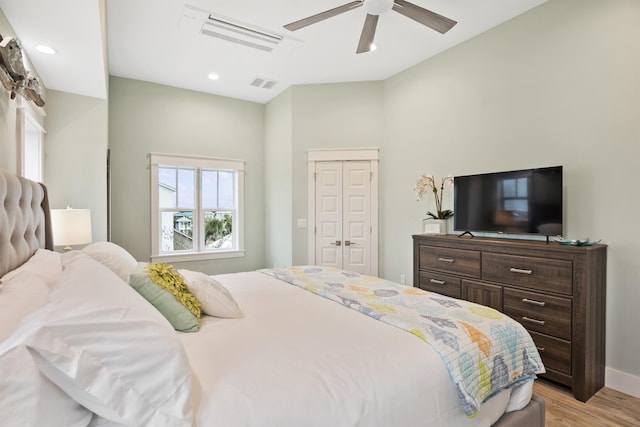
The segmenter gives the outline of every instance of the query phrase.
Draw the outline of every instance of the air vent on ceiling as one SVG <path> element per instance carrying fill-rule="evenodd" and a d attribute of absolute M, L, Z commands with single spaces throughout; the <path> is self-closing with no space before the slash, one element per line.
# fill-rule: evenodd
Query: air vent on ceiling
<path fill-rule="evenodd" d="M 270 53 L 288 51 L 296 48 L 303 43 L 299 40 L 284 36 L 275 32 L 226 17 L 193 6 L 185 5 L 180 23 L 180 28 L 188 33 L 201 35 Z"/>
<path fill-rule="evenodd" d="M 270 89 L 277 84 L 277 81 L 260 77 L 255 77 L 250 83 L 251 86 L 267 89 Z"/>
<path fill-rule="evenodd" d="M 200 32 L 204 35 L 213 37 L 261 50 L 269 52 L 273 50 L 282 40 L 282 36 L 264 31 L 260 29 L 251 27 L 212 15 L 209 15 Z"/>

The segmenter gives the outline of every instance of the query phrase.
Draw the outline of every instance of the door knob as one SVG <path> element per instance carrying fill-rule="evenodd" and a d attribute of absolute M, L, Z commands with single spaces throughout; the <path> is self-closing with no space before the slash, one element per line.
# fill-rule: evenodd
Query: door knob
<path fill-rule="evenodd" d="M 334 244 L 334 242 L 330 243 L 331 245 L 340 246 L 341 246 L 341 241 L 337 240 Z M 345 243 L 346 245 L 346 242 Z"/>
<path fill-rule="evenodd" d="M 353 244 L 356 244 L 349 241 L 350 240 L 345 240 L 345 246 L 349 246 Z"/>

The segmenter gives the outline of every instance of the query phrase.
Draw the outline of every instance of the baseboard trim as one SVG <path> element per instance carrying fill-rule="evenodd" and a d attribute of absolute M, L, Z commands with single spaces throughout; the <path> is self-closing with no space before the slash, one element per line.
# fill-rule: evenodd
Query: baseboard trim
<path fill-rule="evenodd" d="M 605 386 L 636 397 L 640 398 L 640 377 L 610 368 L 605 368 Z"/>

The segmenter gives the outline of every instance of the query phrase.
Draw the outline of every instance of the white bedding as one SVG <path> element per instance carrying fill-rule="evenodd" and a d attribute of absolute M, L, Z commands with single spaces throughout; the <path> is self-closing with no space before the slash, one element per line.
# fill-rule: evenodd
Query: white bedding
<path fill-rule="evenodd" d="M 199 333 L 175 333 L 168 321 L 124 281 L 93 258 L 77 253 L 39 253 L 23 266 L 1 278 L 0 315 L 9 327 L 0 338 L 0 411 L 8 425 L 86 426 L 91 416 L 90 426 L 192 425 L 200 427 L 413 426 L 491 426 L 505 411 L 523 408 L 531 398 L 532 382 L 501 392 L 486 402 L 474 419 L 466 418 L 447 370 L 434 349 L 414 335 L 265 274 L 253 272 L 214 276 L 228 289 L 245 316 L 241 318 L 203 317 Z M 115 386 L 119 377 L 127 390 L 139 390 L 140 401 Z M 29 409 L 54 406 L 60 413 L 55 421 L 47 418 L 51 410 L 41 411 Z M 157 423 L 168 410 L 176 413 L 176 423 Z"/>
<path fill-rule="evenodd" d="M 97 261 L 75 250 L 62 256 L 62 272 L 46 297 L 46 302 L 23 317 L 16 328 L 0 344 L 0 425 L 28 427 L 85 427 L 93 416 L 98 425 L 124 425 L 132 427 L 186 427 L 192 425 L 191 374 L 187 357 L 175 332 L 167 320 L 150 304 L 118 276 Z M 0 293 L 0 299 L 4 299 L 6 288 L 16 286 L 33 289 L 35 276 L 29 275 L 22 280 L 5 284 Z M 42 261 L 33 257 L 24 266 L 39 267 Z M 59 412 L 50 410 L 53 404 Z M 48 406 L 40 407 L 42 402 L 47 402 Z"/>
<path fill-rule="evenodd" d="M 370 318 L 362 314 L 258 272 L 215 276 L 219 281 L 229 289 L 245 314 L 242 319 L 222 319 L 205 316 L 199 333 L 179 335 L 192 366 L 196 426 L 227 427 L 254 426 L 447 426 L 490 426 L 504 413 L 512 394 L 518 399 L 511 402 L 510 410 L 525 406 L 531 396 L 531 381 L 515 390 L 505 390 L 485 403 L 478 415 L 471 419 L 467 418 L 459 404 L 449 375 L 438 355 L 430 346 L 411 334 Z"/>

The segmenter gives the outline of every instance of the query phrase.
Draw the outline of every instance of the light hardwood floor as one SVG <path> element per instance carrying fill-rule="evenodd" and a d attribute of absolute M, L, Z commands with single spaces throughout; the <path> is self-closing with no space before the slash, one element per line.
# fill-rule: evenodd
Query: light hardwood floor
<path fill-rule="evenodd" d="M 585 403 L 576 400 L 568 389 L 544 380 L 537 380 L 534 386 L 534 392 L 546 401 L 546 427 L 625 427 L 640 426 L 640 399 L 605 387 Z"/>

